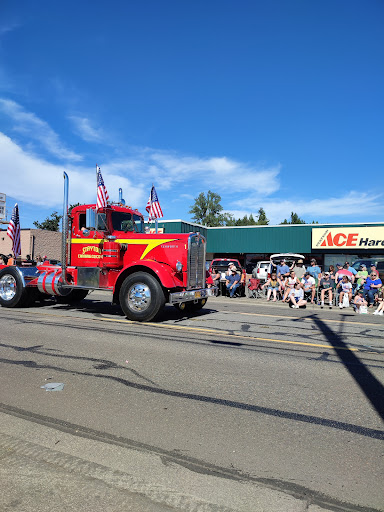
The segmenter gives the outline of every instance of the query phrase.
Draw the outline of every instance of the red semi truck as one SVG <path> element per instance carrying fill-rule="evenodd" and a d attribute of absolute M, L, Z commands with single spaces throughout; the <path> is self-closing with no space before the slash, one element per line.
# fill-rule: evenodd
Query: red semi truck
<path fill-rule="evenodd" d="M 64 172 L 64 202 L 61 265 L 52 265 L 46 262 L 38 266 L 0 266 L 0 305 L 4 307 L 25 307 L 37 299 L 55 296 L 59 302 L 73 303 L 84 299 L 90 290 L 103 290 L 112 292 L 112 302 L 120 305 L 127 318 L 136 321 L 151 321 L 159 315 L 167 302 L 181 310 L 195 311 L 203 307 L 208 297 L 217 294 L 213 288 L 206 288 L 206 240 L 200 233 L 178 234 L 149 234 L 145 232 L 143 216 L 137 210 L 118 204 L 112 204 L 97 211 L 95 205 L 76 206 L 68 214 L 68 176 Z"/>

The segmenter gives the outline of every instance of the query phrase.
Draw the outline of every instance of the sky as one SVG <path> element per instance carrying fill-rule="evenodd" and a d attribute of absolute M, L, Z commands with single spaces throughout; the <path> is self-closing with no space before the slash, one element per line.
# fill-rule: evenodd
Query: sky
<path fill-rule="evenodd" d="M 111 201 L 118 201 L 120 187 L 126 202 L 146 215 L 145 206 L 153 183 L 166 219 L 192 220 L 189 211 L 199 193 L 210 190 L 220 195 L 224 211 L 239 217 L 255 215 L 262 206 L 271 224 L 278 224 L 293 211 L 307 222 L 317 221 L 326 223 L 375 222 L 384 221 L 384 1 L 378 0 L 128 0 L 100 1 L 4 0 L 0 1 L 0 192 L 6 194 L 9 216 L 15 203 L 19 203 L 21 228 L 30 227 L 63 208 L 63 170 L 69 174 L 69 203 L 96 203 L 96 163 L 100 166 Z"/>

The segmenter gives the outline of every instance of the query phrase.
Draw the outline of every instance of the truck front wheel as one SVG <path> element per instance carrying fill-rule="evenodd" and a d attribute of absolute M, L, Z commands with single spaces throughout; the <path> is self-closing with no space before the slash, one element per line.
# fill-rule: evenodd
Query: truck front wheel
<path fill-rule="evenodd" d="M 30 290 L 26 289 L 23 284 L 23 281 L 19 273 L 15 268 L 10 267 L 8 268 L 3 268 L 0 272 L 0 306 L 11 308 L 16 307 L 21 307 L 27 304 Z"/>
<path fill-rule="evenodd" d="M 135 321 L 150 321 L 156 318 L 163 308 L 165 303 L 165 297 L 164 292 L 160 284 L 155 277 L 144 272 L 136 272 L 125 279 L 121 287 L 119 295 L 120 306 L 128 319 Z"/>

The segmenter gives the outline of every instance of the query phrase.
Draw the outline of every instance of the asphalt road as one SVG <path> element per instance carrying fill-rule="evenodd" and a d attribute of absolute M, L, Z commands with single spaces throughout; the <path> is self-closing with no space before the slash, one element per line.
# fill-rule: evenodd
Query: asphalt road
<path fill-rule="evenodd" d="M 384 510 L 383 483 L 383 395 L 384 319 L 371 315 L 354 315 L 352 310 L 320 310 L 316 305 L 300 311 L 259 300 L 212 298 L 204 309 L 188 319 L 169 306 L 158 323 L 142 324 L 126 321 L 119 308 L 108 303 L 109 295 L 94 292 L 76 308 L 50 302 L 29 309 L 0 309 L 1 342 L 0 403 L 0 482 L 5 490 L 0 498 L 0 510 L 93 510 L 121 510 L 150 511 L 176 510 L 221 511 L 355 511 Z M 63 391 L 48 392 L 40 387 L 52 383 L 64 383 Z"/>

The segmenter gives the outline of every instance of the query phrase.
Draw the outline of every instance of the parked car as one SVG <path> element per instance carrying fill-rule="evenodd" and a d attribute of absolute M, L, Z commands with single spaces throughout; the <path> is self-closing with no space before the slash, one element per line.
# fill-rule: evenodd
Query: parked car
<path fill-rule="evenodd" d="M 222 278 L 224 282 L 226 273 L 228 269 L 229 263 L 233 263 L 236 267 L 237 271 L 241 276 L 241 283 L 238 289 L 238 293 L 243 296 L 245 295 L 246 275 L 246 271 L 237 259 L 229 258 L 219 258 L 212 260 L 209 271 L 210 270 L 211 272 L 214 267 L 219 273 L 220 271 Z"/>
<path fill-rule="evenodd" d="M 293 253 L 282 253 L 278 254 L 274 254 L 270 256 L 271 261 L 272 259 L 273 265 L 270 264 L 268 271 L 268 278 L 271 276 L 272 272 L 277 270 L 276 269 L 277 265 L 282 261 L 280 260 L 285 259 L 286 263 L 290 268 L 293 263 L 295 263 L 300 259 L 304 261 L 304 256 L 299 254 Z"/>
<path fill-rule="evenodd" d="M 270 261 L 259 261 L 256 266 L 253 270 L 252 273 L 252 277 L 256 279 L 258 279 L 265 282 L 270 276 L 270 268 L 271 266 Z"/>

